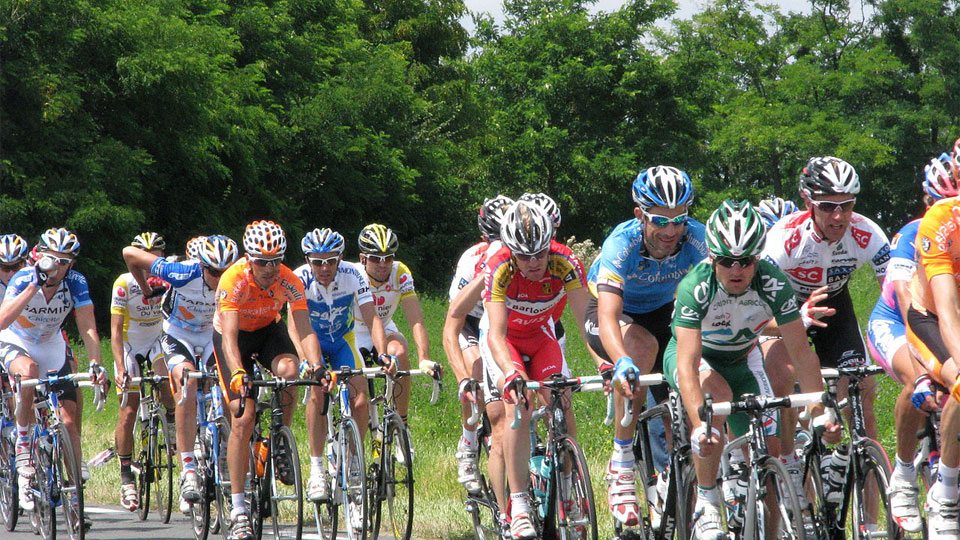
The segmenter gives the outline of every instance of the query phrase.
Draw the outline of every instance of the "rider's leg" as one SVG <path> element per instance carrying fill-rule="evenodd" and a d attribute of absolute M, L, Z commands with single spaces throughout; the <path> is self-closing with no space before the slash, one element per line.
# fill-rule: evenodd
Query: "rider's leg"
<path fill-rule="evenodd" d="M 402 334 L 398 333 L 391 333 L 386 338 L 386 343 L 387 353 L 397 358 L 398 366 L 399 370 L 410 370 L 410 364 L 408 348 L 408 343 Z M 398 380 L 396 396 L 397 411 L 406 424 L 409 406 L 412 381 L 410 377 L 403 377 Z"/>

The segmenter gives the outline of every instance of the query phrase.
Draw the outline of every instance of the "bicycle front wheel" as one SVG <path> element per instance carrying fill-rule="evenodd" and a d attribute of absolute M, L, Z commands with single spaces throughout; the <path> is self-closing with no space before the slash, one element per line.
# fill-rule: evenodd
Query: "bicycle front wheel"
<path fill-rule="evenodd" d="M 175 445 L 172 439 L 175 435 L 170 433 L 168 422 L 161 408 L 155 414 L 150 435 L 152 444 L 154 472 L 153 476 L 156 481 L 155 491 L 155 501 L 159 519 L 163 523 L 169 523 L 172 507 L 174 475 L 175 477 L 173 449 Z"/>
<path fill-rule="evenodd" d="M 392 415 L 389 419 L 381 457 L 382 485 L 378 492 L 384 497 L 389 514 L 392 534 L 396 540 L 410 540 L 412 528 L 414 506 L 414 483 L 411 444 L 407 429 L 398 415 Z M 379 508 L 376 517 L 379 522 Z"/>
<path fill-rule="evenodd" d="M 563 436 L 556 441 L 556 466 L 554 470 L 555 502 L 554 515 L 558 537 L 562 540 L 597 540 L 596 511 L 589 471 L 581 449 L 577 443 L 570 436 Z"/>
<path fill-rule="evenodd" d="M 149 514 L 151 497 L 151 488 L 154 464 L 151 448 L 149 420 L 142 420 L 138 410 L 133 429 L 133 440 L 136 448 L 132 462 L 132 470 L 135 475 L 139 501 L 138 516 L 141 521 L 146 520 Z"/>
<path fill-rule="evenodd" d="M 190 519 L 195 540 L 206 540 L 210 529 L 211 503 L 213 496 L 213 469 L 209 461 L 211 454 L 211 446 L 204 429 L 197 434 L 197 441 L 202 450 L 196 457 L 197 465 L 197 472 L 200 483 L 200 501 L 190 505 Z"/>
<path fill-rule="evenodd" d="M 19 508 L 17 486 L 17 474 L 15 468 L 15 446 L 12 440 L 5 431 L 0 436 L 0 513 L 6 530 L 13 531 L 16 527 L 19 516 Z M 11 431 L 14 426 L 10 426 Z"/>
<path fill-rule="evenodd" d="M 214 473 L 213 477 L 217 511 L 217 521 L 219 525 L 219 531 L 222 536 L 223 540 L 229 540 L 229 533 L 230 515 L 232 506 L 231 495 L 231 484 L 229 472 L 227 466 L 227 448 L 230 432 L 230 426 L 225 418 L 217 418 L 216 423 L 216 439 L 211 441 L 211 450 L 216 446 L 216 454 L 211 453 L 210 458 Z"/>
<path fill-rule="evenodd" d="M 55 479 L 59 486 L 61 506 L 64 515 L 67 532 L 71 540 L 83 540 L 84 536 L 84 509 L 83 487 L 79 462 L 76 457 L 70 436 L 66 429 L 60 428 L 56 436 L 57 443 L 54 449 L 54 459 L 56 468 Z"/>
<path fill-rule="evenodd" d="M 31 484 L 35 506 L 32 517 L 37 532 L 43 540 L 56 540 L 56 503 L 59 499 L 59 494 L 56 490 L 57 483 L 52 480 L 56 469 L 56 465 L 52 455 L 53 437 L 48 435 L 34 440 L 33 460 L 35 471 Z"/>
<path fill-rule="evenodd" d="M 854 470 L 858 471 L 855 487 L 852 494 L 853 538 L 860 540 L 868 540 L 879 538 L 893 540 L 900 534 L 901 530 L 893 518 L 886 494 L 889 486 L 888 480 L 891 473 L 891 469 L 888 458 L 880 445 L 871 439 L 863 439 L 853 449 L 854 458 L 857 462 Z"/>
<path fill-rule="evenodd" d="M 270 499 L 270 518 L 275 539 L 300 539 L 302 534 L 303 516 L 303 489 L 299 455 L 293 433 L 289 427 L 284 426 L 278 431 L 273 433 L 270 439 L 271 443 L 270 454 L 270 484 L 271 488 Z M 290 470 L 287 478 L 282 478 L 278 466 L 278 462 L 282 462 L 284 455 Z"/>
<path fill-rule="evenodd" d="M 842 523 L 839 527 L 836 523 L 836 507 L 826 503 L 821 464 L 821 456 L 810 447 L 803 451 L 802 464 L 804 496 L 806 500 L 806 507 L 801 508 L 804 519 L 804 528 L 807 534 L 807 538 L 815 538 L 819 540 L 827 540 L 832 537 L 838 532 L 842 533 Z"/>
<path fill-rule="evenodd" d="M 341 424 L 341 430 L 338 436 L 338 456 L 340 461 L 337 473 L 337 481 L 340 485 L 341 503 L 343 509 L 348 540 L 367 540 L 368 530 L 368 518 L 366 468 L 364 462 L 364 451 L 357 427 L 353 420 L 349 418 L 344 418 Z"/>
<path fill-rule="evenodd" d="M 769 456 L 763 456 L 754 475 L 755 482 L 749 489 L 745 527 L 755 527 L 756 537 L 775 538 L 782 540 L 805 540 L 800 505 L 788 472 L 780 459 Z"/>

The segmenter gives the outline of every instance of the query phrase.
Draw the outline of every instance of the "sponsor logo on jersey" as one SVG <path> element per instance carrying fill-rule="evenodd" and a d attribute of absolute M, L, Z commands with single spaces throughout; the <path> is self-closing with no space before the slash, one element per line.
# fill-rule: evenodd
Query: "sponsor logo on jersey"
<path fill-rule="evenodd" d="M 117 287 L 116 294 L 118 297 L 122 298 L 126 296 L 126 292 L 124 288 L 122 287 Z"/>
<path fill-rule="evenodd" d="M 697 312 L 693 309 L 687 306 L 680 306 L 680 314 L 681 318 L 692 320 L 699 320 Z"/>
<path fill-rule="evenodd" d="M 890 246 L 884 245 L 882 248 L 872 260 L 875 265 L 879 266 L 884 264 L 888 262 L 890 258 Z"/>
<path fill-rule="evenodd" d="M 712 323 L 711 327 L 727 327 L 727 328 L 731 327 L 731 322 L 728 320 L 720 320 Z"/>
<path fill-rule="evenodd" d="M 862 248 L 867 248 L 873 233 L 860 229 L 851 226 L 850 228 L 852 236 L 858 245 Z"/>
<path fill-rule="evenodd" d="M 772 293 L 774 294 L 780 291 L 785 287 L 786 283 L 777 279 L 776 277 L 772 276 L 765 276 L 763 279 L 763 283 L 762 287 L 765 292 Z"/>
<path fill-rule="evenodd" d="M 694 298 L 700 305 L 704 304 L 708 301 L 709 295 L 709 284 L 705 282 L 702 282 L 694 288 Z"/>
<path fill-rule="evenodd" d="M 902 234 L 898 233 L 896 233 L 893 237 L 890 243 L 891 249 L 896 249 L 898 245 L 899 241 L 902 236 Z"/>
<path fill-rule="evenodd" d="M 781 314 L 788 314 L 793 312 L 798 309 L 797 301 L 795 297 L 790 297 L 782 306 L 781 310 Z"/>
<path fill-rule="evenodd" d="M 407 281 L 408 277 L 408 275 L 406 274 L 402 274 L 404 275 L 401 275 L 398 281 L 398 285 L 401 285 Z"/>
<path fill-rule="evenodd" d="M 785 251 L 788 256 L 792 255 L 793 250 L 799 246 L 801 242 L 802 238 L 802 233 L 800 229 L 795 229 L 785 242 Z"/>
<path fill-rule="evenodd" d="M 838 266 L 836 267 L 830 267 L 827 272 L 827 284 L 831 284 L 843 281 L 847 279 L 849 275 L 857 268 L 854 266 Z"/>
<path fill-rule="evenodd" d="M 798 267 L 798 268 L 789 269 L 785 271 L 799 281 L 810 283 L 820 283 L 823 278 L 823 268 L 819 267 L 809 268 Z"/>
<path fill-rule="evenodd" d="M 543 294 L 547 295 L 551 295 L 553 293 L 551 283 L 548 281 L 541 283 L 542 293 Z"/>

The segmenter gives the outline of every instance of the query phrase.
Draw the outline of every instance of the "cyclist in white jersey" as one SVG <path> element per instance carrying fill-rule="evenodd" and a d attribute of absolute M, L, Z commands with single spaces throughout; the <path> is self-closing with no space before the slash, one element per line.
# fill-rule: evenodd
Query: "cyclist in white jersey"
<path fill-rule="evenodd" d="M 481 489 L 478 462 L 479 445 L 475 425 L 471 426 L 467 421 L 471 414 L 470 400 L 474 397 L 464 393 L 464 389 L 473 381 L 482 381 L 487 384 L 481 359 L 479 343 L 479 324 L 484 312 L 481 296 L 482 280 L 481 275 L 487 255 L 495 253 L 500 249 L 500 227 L 504 212 L 513 204 L 513 200 L 501 194 L 484 200 L 479 209 L 477 221 L 482 241 L 467 249 L 459 259 L 449 292 L 451 307 L 445 322 L 443 332 L 443 346 L 453 372 L 459 383 L 458 397 L 461 401 L 461 436 L 458 442 L 456 456 L 458 460 L 458 480 L 469 493 L 478 493 Z M 499 434 L 495 433 L 491 438 L 488 466 L 495 493 L 501 505 L 505 503 L 504 460 Z M 452 315 L 455 300 L 461 295 L 461 291 L 473 282 L 475 301 L 466 314 L 456 317 Z M 492 425 L 499 426 L 504 410 L 501 400 L 486 402 L 485 411 Z"/>
<path fill-rule="evenodd" d="M 148 283 L 150 274 L 171 284 L 161 303 L 164 319 L 160 342 L 167 368 L 158 374 L 170 373 L 170 386 L 178 403 L 182 401 L 182 405 L 176 406 L 176 440 L 181 460 L 181 511 L 187 512 L 191 503 L 200 502 L 199 480 L 194 449 L 196 434 L 196 380 L 188 381 L 185 389 L 180 387 L 180 380 L 184 369 L 195 370 L 202 368 L 194 360 L 197 354 L 204 366 L 212 366 L 213 344 L 213 318 L 216 311 L 216 290 L 220 277 L 227 268 L 237 260 L 239 252 L 236 242 L 224 235 L 204 236 L 197 246 L 197 258 L 179 262 L 173 262 L 134 246 L 125 247 L 123 254 L 131 273 L 141 288 L 153 294 L 153 286 Z M 181 401 L 181 394 L 185 390 L 186 396 Z"/>
<path fill-rule="evenodd" d="M 120 404 L 114 436 L 115 451 L 120 463 L 121 484 L 120 488 L 121 506 L 130 511 L 138 510 L 140 503 L 136 482 L 131 468 L 133 445 L 133 428 L 140 401 L 139 384 L 127 384 L 128 378 L 141 376 L 139 357 L 160 369 L 160 360 L 164 357 L 159 342 L 162 318 L 159 295 L 148 299 L 130 272 L 119 275 L 113 285 L 111 303 L 111 346 L 114 362 L 114 378 Z M 144 232 L 134 238 L 131 245 L 157 256 L 162 256 L 165 242 L 162 236 L 153 232 Z M 168 389 L 164 387 L 163 404 L 167 410 L 168 420 L 173 421 L 174 400 Z M 163 282 L 156 278 L 156 282 L 148 285 L 162 286 Z M 126 392 L 127 398 L 125 407 L 123 397 Z"/>
<path fill-rule="evenodd" d="M 61 328 L 68 315 L 73 312 L 88 356 L 90 369 L 98 383 L 105 383 L 106 377 L 101 367 L 101 352 L 92 302 L 85 276 L 71 269 L 81 246 L 77 237 L 65 228 L 47 230 L 41 235 L 37 251 L 41 258 L 35 267 L 24 267 L 10 279 L 0 310 L 0 359 L 10 376 L 20 375 L 25 378 L 38 378 L 53 370 L 64 376 L 74 370 L 67 358 L 67 346 Z M 24 406 L 15 419 L 18 438 L 16 452 L 20 505 L 24 510 L 30 510 L 35 506 L 27 483 L 34 472 L 30 457 L 30 436 L 34 414 L 32 407 Z M 63 421 L 72 439 L 75 455 L 82 456 L 79 431 L 80 413 L 82 409 L 79 393 L 73 387 L 61 394 L 61 412 Z M 27 389 L 20 392 L 21 403 L 34 403 L 34 389 Z"/>
<path fill-rule="evenodd" d="M 418 364 L 424 368 L 432 368 L 429 352 L 429 342 L 421 306 L 415 289 L 413 275 L 405 264 L 394 258 L 399 245 L 397 236 L 391 229 L 379 224 L 372 224 L 363 228 L 359 236 L 360 263 L 370 286 L 376 311 L 384 327 L 386 351 L 380 351 L 374 347 L 370 331 L 363 320 L 358 320 L 355 329 L 357 343 L 362 355 L 379 352 L 384 352 L 396 358 L 398 369 L 409 369 L 408 343 L 392 318 L 398 307 L 402 306 L 405 318 L 410 326 L 417 348 Z M 411 381 L 408 376 L 399 380 L 397 398 L 397 410 L 406 425 L 409 404 Z"/>

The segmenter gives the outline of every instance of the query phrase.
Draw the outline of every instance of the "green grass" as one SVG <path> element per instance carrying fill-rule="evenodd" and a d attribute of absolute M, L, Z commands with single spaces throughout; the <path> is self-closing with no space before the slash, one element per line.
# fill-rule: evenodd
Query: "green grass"
<path fill-rule="evenodd" d="M 415 386 L 409 418 L 412 430 L 415 455 L 416 494 L 414 536 L 420 538 L 471 538 L 472 532 L 468 516 L 463 509 L 463 490 L 456 480 L 455 446 L 459 435 L 459 404 L 455 397 L 456 381 L 447 376 L 444 391 L 436 405 L 429 405 L 430 385 L 418 382 Z M 612 519 L 606 509 L 605 492 L 602 475 L 611 448 L 612 428 L 602 425 L 606 405 L 600 394 L 577 394 L 574 405 L 578 426 L 578 437 L 590 465 L 602 534 L 612 532 Z M 88 399 L 84 414 L 84 453 L 86 459 L 111 445 L 117 414 L 117 401 L 112 394 L 105 409 L 97 414 Z M 118 504 L 119 468 L 115 459 L 103 468 L 95 469 L 87 488 L 88 500 L 112 504 Z M 422 302 L 431 345 L 431 357 L 445 364 L 441 343 L 441 330 L 447 306 L 446 298 L 422 297 Z M 889 455 L 893 456 L 893 404 L 899 389 L 894 381 L 884 378 L 877 406 L 882 441 Z M 861 270 L 853 275 L 851 291 L 863 329 L 878 293 L 876 281 L 869 270 Z M 577 333 L 572 315 L 568 309 L 563 322 L 568 330 L 567 358 L 573 374 L 594 374 L 595 370 Z M 306 475 L 309 467 L 302 407 L 295 416 L 294 429 L 299 441 L 303 470 Z M 398 325 L 410 337 L 402 314 L 398 313 Z M 105 364 L 112 364 L 108 344 L 104 343 Z"/>

